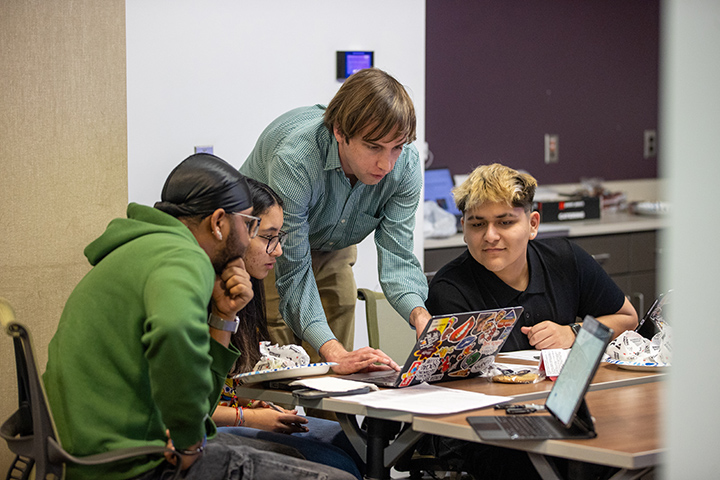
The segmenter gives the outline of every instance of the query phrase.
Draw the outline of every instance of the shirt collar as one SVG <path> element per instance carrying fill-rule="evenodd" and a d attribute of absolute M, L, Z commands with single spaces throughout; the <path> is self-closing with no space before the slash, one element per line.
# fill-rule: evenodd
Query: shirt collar
<path fill-rule="evenodd" d="M 474 259 L 468 250 L 466 250 L 467 259 L 476 265 L 475 271 L 479 273 L 478 283 L 488 289 L 499 305 L 509 305 L 519 302 L 518 298 L 522 295 L 529 294 L 543 294 L 546 290 L 544 277 L 539 257 L 530 240 L 527 252 L 530 277 L 528 285 L 524 292 L 519 292 L 508 285 L 493 273 L 488 270 Z"/>
<path fill-rule="evenodd" d="M 325 163 L 324 168 L 325 171 L 331 170 L 342 169 L 342 167 L 339 156 L 338 144 L 336 139 L 334 135 L 329 134 L 330 140 L 328 149 L 328 153 L 325 159 Z"/>

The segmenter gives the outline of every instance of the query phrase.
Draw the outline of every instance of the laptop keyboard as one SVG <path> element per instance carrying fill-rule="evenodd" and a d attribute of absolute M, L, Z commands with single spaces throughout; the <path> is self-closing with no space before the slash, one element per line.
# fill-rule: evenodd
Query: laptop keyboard
<path fill-rule="evenodd" d="M 392 384 L 397 378 L 400 373 L 392 370 L 385 374 L 381 375 L 373 376 L 371 380 L 374 383 L 378 382 L 386 384 Z"/>
<path fill-rule="evenodd" d="M 510 436 L 518 435 L 520 437 L 551 436 L 555 432 L 549 427 L 542 417 L 505 416 L 498 416 L 496 419 Z"/>

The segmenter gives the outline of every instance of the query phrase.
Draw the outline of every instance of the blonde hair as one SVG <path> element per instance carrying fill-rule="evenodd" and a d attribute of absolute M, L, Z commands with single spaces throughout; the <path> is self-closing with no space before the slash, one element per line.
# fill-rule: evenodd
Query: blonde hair
<path fill-rule="evenodd" d="M 453 189 L 453 195 L 458 209 L 464 213 L 487 202 L 498 203 L 504 203 L 513 207 L 522 207 L 527 214 L 532 210 L 534 195 L 537 184 L 536 180 L 529 174 L 524 174 L 503 165 L 495 163 L 495 164 L 481 166 L 476 168 L 462 184 Z"/>
<path fill-rule="evenodd" d="M 404 87 L 395 79 L 385 72 L 376 68 L 370 68 L 358 71 L 348 78 L 328 105 L 324 114 L 324 124 L 332 133 L 336 126 L 347 141 L 367 127 L 371 127 L 362 140 L 373 142 L 383 139 L 388 135 L 397 132 L 397 138 L 404 138 L 408 144 L 416 140 L 416 117 L 412 101 Z"/>

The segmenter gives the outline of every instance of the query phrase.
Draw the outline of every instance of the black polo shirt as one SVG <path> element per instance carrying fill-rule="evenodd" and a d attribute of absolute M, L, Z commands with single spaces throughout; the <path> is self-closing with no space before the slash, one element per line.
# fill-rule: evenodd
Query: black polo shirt
<path fill-rule="evenodd" d="M 531 326 L 546 320 L 550 320 L 562 325 L 568 325 L 589 315 L 596 317 L 617 313 L 626 301 L 624 294 L 597 262 L 581 248 L 567 239 L 557 237 L 530 241 L 527 250 L 530 280 L 526 290 L 521 292 L 509 286 L 475 260 L 467 250 L 439 270 L 431 282 L 426 306 L 431 315 L 437 315 L 509 307 L 519 305 L 524 307 L 524 311 L 501 351 L 525 350 L 533 348 L 519 327 Z"/>

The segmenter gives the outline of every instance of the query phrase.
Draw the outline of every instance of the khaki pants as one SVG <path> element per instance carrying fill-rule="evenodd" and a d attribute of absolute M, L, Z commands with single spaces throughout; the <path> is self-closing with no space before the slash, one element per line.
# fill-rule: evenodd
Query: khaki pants
<path fill-rule="evenodd" d="M 322 304 L 328 323 L 333 333 L 348 352 L 354 350 L 355 308 L 357 297 L 357 289 L 352 269 L 357 259 L 357 247 L 354 245 L 340 250 L 328 252 L 316 251 L 311 251 L 312 267 Z M 272 342 L 282 345 L 291 344 L 301 344 L 300 340 L 284 322 L 279 312 L 279 297 L 275 284 L 275 275 L 273 269 L 264 281 L 266 309 L 268 328 Z M 306 342 L 302 342 L 303 347 L 309 355 L 313 364 L 323 361 L 315 350 Z"/>

